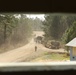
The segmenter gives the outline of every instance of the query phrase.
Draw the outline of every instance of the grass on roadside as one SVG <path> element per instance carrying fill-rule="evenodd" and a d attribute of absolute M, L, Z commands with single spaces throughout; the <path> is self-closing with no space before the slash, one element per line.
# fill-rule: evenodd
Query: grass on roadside
<path fill-rule="evenodd" d="M 62 61 L 69 60 L 70 59 L 69 55 L 68 57 L 66 53 L 62 54 L 64 53 L 52 53 L 46 52 L 44 55 L 38 58 L 34 59 L 34 61 L 45 60 L 43 61 L 47 60 L 51 60 L 58 61 Z"/>

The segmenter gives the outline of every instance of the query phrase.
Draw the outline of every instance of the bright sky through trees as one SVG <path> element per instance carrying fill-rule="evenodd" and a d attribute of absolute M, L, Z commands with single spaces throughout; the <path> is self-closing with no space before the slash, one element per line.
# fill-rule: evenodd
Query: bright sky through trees
<path fill-rule="evenodd" d="M 36 17 L 42 20 L 46 19 L 44 18 L 44 14 L 27 14 L 25 15 L 29 18 L 31 18 L 35 19 Z"/>
<path fill-rule="evenodd" d="M 29 18 L 31 18 L 35 19 L 36 17 L 40 19 L 41 20 L 45 20 L 44 16 L 46 15 L 43 14 L 24 14 Z M 18 15 L 15 15 L 16 18 L 20 18 L 22 16 Z"/>

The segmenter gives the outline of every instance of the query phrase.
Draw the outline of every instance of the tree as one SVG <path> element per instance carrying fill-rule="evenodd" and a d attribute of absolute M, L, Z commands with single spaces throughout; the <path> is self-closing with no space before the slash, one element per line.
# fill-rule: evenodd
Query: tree
<path fill-rule="evenodd" d="M 31 26 L 30 19 L 27 18 L 25 14 L 20 14 L 21 17 L 19 18 L 18 23 L 18 24 L 14 29 L 12 37 L 12 40 L 14 40 L 13 43 L 14 45 L 14 41 L 16 44 L 20 43 L 27 43 L 32 34 L 32 30 Z"/>
<path fill-rule="evenodd" d="M 15 26 L 17 22 L 17 20 L 13 14 L 0 14 L 0 25 L 2 25 L 2 31 L 4 35 L 4 41 L 5 43 L 7 38 L 12 32 L 12 30 Z"/>
<path fill-rule="evenodd" d="M 34 31 L 42 31 L 42 25 L 43 27 L 42 21 L 38 18 L 36 17 L 35 19 L 31 19 L 32 29 Z"/>
<path fill-rule="evenodd" d="M 67 15 L 66 21 L 69 28 L 73 23 L 75 20 L 76 22 L 76 15 Z"/>
<path fill-rule="evenodd" d="M 60 34 L 62 25 L 61 27 L 61 16 L 60 15 L 56 15 L 52 14 L 54 15 L 49 14 L 45 16 L 45 21 L 43 22 L 44 26 L 43 29 L 45 33 L 45 37 L 50 37 L 50 39 L 59 40 L 61 38 Z"/>
<path fill-rule="evenodd" d="M 51 14 L 47 14 L 43 17 L 45 17 L 45 20 L 41 23 L 43 23 L 43 28 L 42 26 L 44 33 L 45 31 L 45 36 L 44 34 L 45 38 L 46 39 L 50 39 L 50 28 L 52 20 L 52 15 Z"/>
<path fill-rule="evenodd" d="M 75 21 L 70 28 L 67 29 L 64 34 L 62 38 L 62 39 L 64 43 L 68 43 L 70 41 L 74 38 L 76 37 L 76 21 Z"/>
<path fill-rule="evenodd" d="M 61 16 L 59 16 L 55 15 L 54 17 L 53 15 L 53 19 L 50 27 L 50 35 L 52 39 L 59 40 L 60 38 L 61 26 L 60 22 L 61 18 Z"/>

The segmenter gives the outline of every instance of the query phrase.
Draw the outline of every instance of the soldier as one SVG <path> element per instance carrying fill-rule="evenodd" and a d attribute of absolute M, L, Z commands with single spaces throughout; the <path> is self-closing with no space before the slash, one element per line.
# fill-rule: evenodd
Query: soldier
<path fill-rule="evenodd" d="M 35 53 L 37 50 L 37 46 L 35 46 Z"/>

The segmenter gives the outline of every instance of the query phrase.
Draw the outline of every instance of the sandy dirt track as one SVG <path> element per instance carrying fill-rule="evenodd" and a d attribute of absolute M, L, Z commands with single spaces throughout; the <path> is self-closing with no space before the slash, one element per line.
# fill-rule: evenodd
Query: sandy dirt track
<path fill-rule="evenodd" d="M 29 58 L 34 58 L 38 56 L 43 54 L 43 53 L 48 51 L 55 52 L 59 52 L 57 51 L 62 52 L 64 52 L 63 48 L 62 50 L 53 50 L 45 48 L 44 46 L 40 44 L 36 44 L 34 41 L 34 39 L 32 39 L 28 44 L 22 47 L 12 50 L 8 51 L 9 52 L 1 53 L 0 56 L 0 62 L 21 62 L 28 61 L 31 59 Z M 43 32 L 35 32 L 33 33 L 38 35 L 36 36 L 41 35 L 43 34 Z M 35 45 L 39 46 L 38 47 L 38 51 L 36 53 L 34 49 Z"/>

